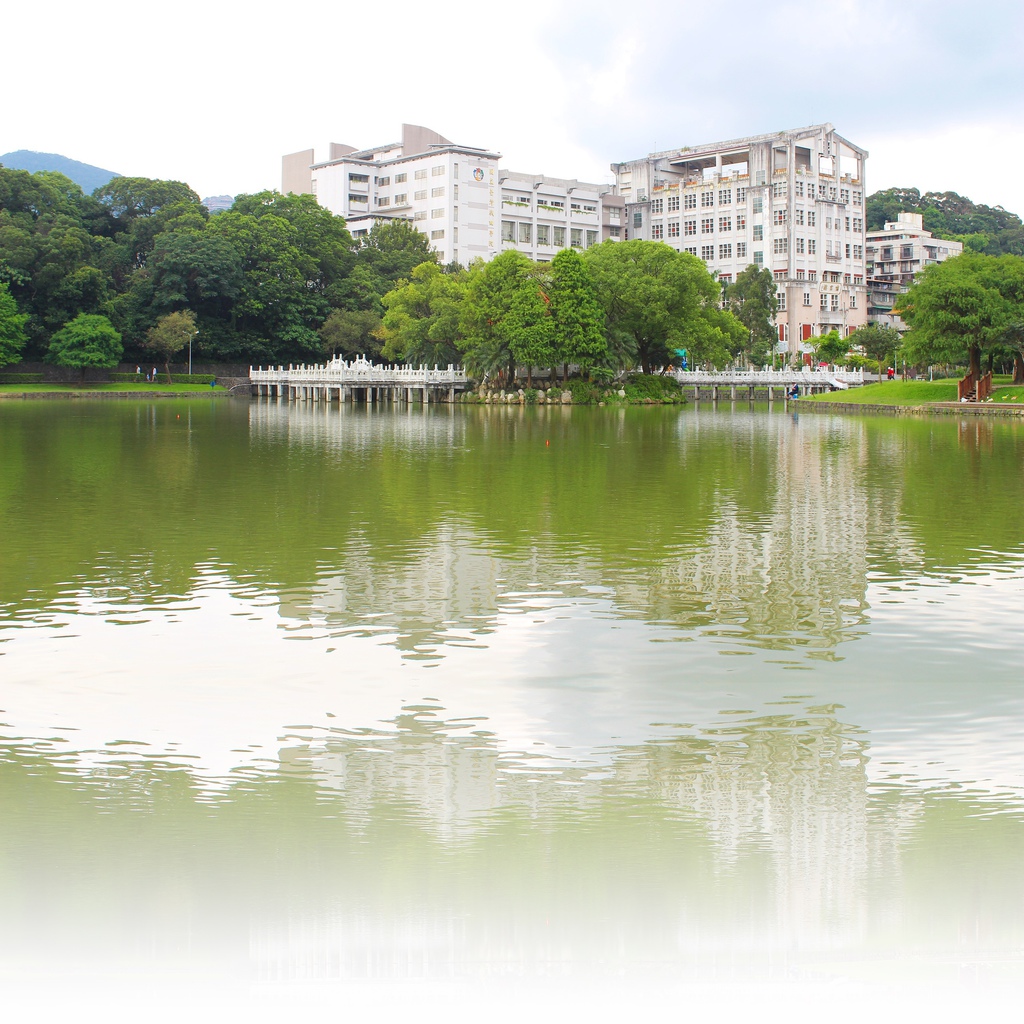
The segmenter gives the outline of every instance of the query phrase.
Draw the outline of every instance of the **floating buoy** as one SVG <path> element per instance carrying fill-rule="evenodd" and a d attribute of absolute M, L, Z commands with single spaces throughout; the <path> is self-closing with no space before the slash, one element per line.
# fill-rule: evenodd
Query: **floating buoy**
<path fill-rule="evenodd" d="M 550 446 L 550 441 L 548 440 L 545 441 L 546 446 Z"/>

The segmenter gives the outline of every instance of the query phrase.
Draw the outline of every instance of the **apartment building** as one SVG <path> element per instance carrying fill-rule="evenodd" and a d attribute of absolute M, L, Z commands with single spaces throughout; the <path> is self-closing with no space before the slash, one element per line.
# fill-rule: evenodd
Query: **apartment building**
<path fill-rule="evenodd" d="M 780 352 L 809 351 L 812 337 L 837 329 L 845 336 L 868 321 L 865 251 L 865 165 L 868 153 L 839 135 L 830 122 L 799 129 L 653 153 L 639 159 L 612 164 L 617 191 L 624 201 L 627 237 L 661 241 L 701 258 L 725 286 L 750 264 L 773 271 L 779 300 L 777 322 Z"/>
<path fill-rule="evenodd" d="M 869 292 L 868 307 L 869 320 L 904 331 L 907 327 L 893 311 L 897 296 L 906 291 L 916 275 L 925 267 L 961 254 L 963 250 L 962 242 L 934 238 L 932 233 L 923 228 L 923 214 L 900 212 L 896 221 L 885 222 L 884 229 L 866 232 L 867 276 Z"/>
<path fill-rule="evenodd" d="M 403 124 L 401 141 L 363 151 L 333 142 L 327 161 L 315 162 L 312 149 L 285 156 L 282 162 L 282 191 L 315 194 L 319 203 L 344 219 L 354 237 L 365 235 L 377 220 L 404 218 L 429 237 L 442 262 L 467 264 L 475 258 L 487 260 L 512 247 L 539 261 L 549 261 L 560 248 L 586 248 L 606 238 L 621 237 L 625 207 L 610 185 L 601 185 L 499 169 L 500 153 L 456 144 L 428 128 Z"/>

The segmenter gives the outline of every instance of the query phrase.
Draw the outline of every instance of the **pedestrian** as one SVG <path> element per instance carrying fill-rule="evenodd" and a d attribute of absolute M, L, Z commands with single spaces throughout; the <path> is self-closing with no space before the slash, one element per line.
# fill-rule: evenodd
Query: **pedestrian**
<path fill-rule="evenodd" d="M 141 369 L 139 365 L 137 365 L 136 370 L 135 372 L 137 376 L 141 376 Z"/>
<path fill-rule="evenodd" d="M 151 378 L 153 382 L 156 382 L 157 378 L 157 368 L 153 367 L 152 372 Z"/>

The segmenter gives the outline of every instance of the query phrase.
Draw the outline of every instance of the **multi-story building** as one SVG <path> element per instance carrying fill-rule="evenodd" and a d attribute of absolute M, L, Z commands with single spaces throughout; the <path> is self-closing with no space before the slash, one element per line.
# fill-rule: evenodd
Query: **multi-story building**
<path fill-rule="evenodd" d="M 916 213 L 900 212 L 896 221 L 886 222 L 882 230 L 869 231 L 866 236 L 867 276 L 869 290 L 868 309 L 869 320 L 904 331 L 907 327 L 893 311 L 897 295 L 906 291 L 916 275 L 925 267 L 961 254 L 963 250 L 962 242 L 934 238 L 932 233 L 923 228 L 923 215 Z"/>
<path fill-rule="evenodd" d="M 612 165 L 618 192 L 624 200 L 628 237 L 659 240 L 701 258 L 725 286 L 750 265 L 771 269 L 775 278 L 779 303 L 777 322 L 780 351 L 794 353 L 812 348 L 811 338 L 837 328 L 844 336 L 868 321 L 865 252 L 865 164 L 868 152 L 843 138 L 827 123 L 805 128 L 649 154 L 642 158 Z"/>
<path fill-rule="evenodd" d="M 285 156 L 282 163 L 282 191 L 315 194 L 320 204 L 345 219 L 354 237 L 365 235 L 376 220 L 404 218 L 429 237 L 442 262 L 468 263 L 477 258 L 487 260 L 512 247 L 539 261 L 550 260 L 559 249 L 569 247 L 586 248 L 606 238 L 617 238 L 622 231 L 623 204 L 610 185 L 599 185 L 499 169 L 500 154 L 488 150 L 458 145 L 427 128 L 403 124 L 402 141 L 366 150 L 333 143 L 327 161 L 315 162 L 312 149 Z"/>

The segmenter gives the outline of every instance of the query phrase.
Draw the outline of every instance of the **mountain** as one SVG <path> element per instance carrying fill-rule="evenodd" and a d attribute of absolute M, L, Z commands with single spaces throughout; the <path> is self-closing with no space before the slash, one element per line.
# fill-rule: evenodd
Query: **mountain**
<path fill-rule="evenodd" d="M 106 184 L 113 178 L 119 176 L 118 172 L 107 170 L 56 154 L 20 150 L 0 155 L 0 164 L 11 169 L 19 169 L 31 172 L 46 170 L 60 172 L 79 185 L 86 194 L 90 194 L 97 188 Z"/>

